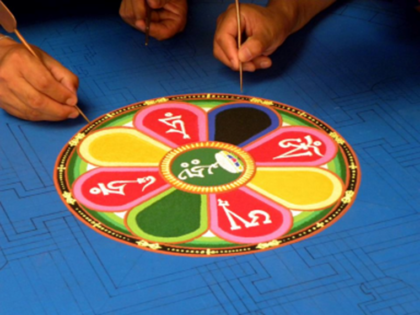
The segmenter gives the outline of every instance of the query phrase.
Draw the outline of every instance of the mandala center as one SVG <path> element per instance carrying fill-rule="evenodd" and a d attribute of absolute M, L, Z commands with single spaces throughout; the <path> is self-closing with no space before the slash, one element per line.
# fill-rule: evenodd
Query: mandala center
<path fill-rule="evenodd" d="M 255 169 L 254 162 L 248 153 L 237 147 L 229 144 L 217 142 L 199 142 L 180 147 L 171 151 L 166 155 L 161 164 L 161 172 L 164 178 L 171 184 L 180 189 L 191 192 L 202 193 L 228 191 L 243 185 L 250 180 L 254 173 Z"/>

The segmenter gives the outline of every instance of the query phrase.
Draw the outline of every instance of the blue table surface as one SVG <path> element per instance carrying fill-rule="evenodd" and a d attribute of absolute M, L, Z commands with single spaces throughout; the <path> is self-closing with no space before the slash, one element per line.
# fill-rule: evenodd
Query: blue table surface
<path fill-rule="evenodd" d="M 420 314 L 420 14 L 397 1 L 371 0 L 340 1 L 316 18 L 303 30 L 291 36 L 273 56 L 274 64 L 270 70 L 244 74 L 244 94 L 286 103 L 306 111 L 329 124 L 343 136 L 355 150 L 362 168 L 362 183 L 354 205 L 336 224 L 313 237 L 292 245 L 251 255 L 215 258 L 189 258 L 152 253 L 116 242 L 98 234 L 77 220 L 66 208 L 55 189 L 52 176 L 56 159 L 61 149 L 84 125 L 83 119 L 58 123 L 35 123 L 20 120 L 0 112 L 0 314 L 201 314 L 205 315 L 238 314 L 396 314 Z M 144 45 L 144 35 L 131 28 L 120 19 L 117 11 L 105 10 L 95 13 L 35 15 L 19 24 L 20 31 L 30 43 L 40 46 L 80 77 L 79 105 L 91 119 L 134 102 L 170 95 L 194 93 L 240 93 L 238 75 L 212 57 L 212 44 L 216 18 L 229 5 L 227 0 L 191 0 L 187 30 L 174 38 L 161 42 L 152 39 L 148 47 Z"/>

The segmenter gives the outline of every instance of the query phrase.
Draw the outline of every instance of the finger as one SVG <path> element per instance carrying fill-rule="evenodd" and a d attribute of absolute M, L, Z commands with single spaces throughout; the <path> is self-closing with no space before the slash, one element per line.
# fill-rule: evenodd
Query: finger
<path fill-rule="evenodd" d="M 239 60 L 243 62 L 247 62 L 259 56 L 261 56 L 265 49 L 264 45 L 263 44 L 259 39 L 254 36 L 252 36 L 247 39 L 242 45 L 239 51 Z"/>
<path fill-rule="evenodd" d="M 128 24 L 132 26 L 134 26 L 135 21 L 134 16 L 132 4 L 132 0 L 124 0 L 120 8 L 120 15 L 124 21 Z"/>
<path fill-rule="evenodd" d="M 18 118 L 28 120 L 25 116 L 25 112 L 21 109 L 25 107 L 25 106 L 21 101 L 12 94 L 8 94 L 8 100 L 7 102 L 3 101 L 1 102 L 0 107 L 1 108 L 9 114 Z M 11 103 L 12 104 L 14 105 L 12 107 Z"/>
<path fill-rule="evenodd" d="M 216 30 L 214 38 L 214 47 L 219 47 L 220 49 L 229 61 L 229 63 L 233 69 L 237 70 L 239 68 L 238 47 L 237 39 L 238 33 L 237 25 L 236 21 L 231 14 L 226 14 L 220 21 Z"/>
<path fill-rule="evenodd" d="M 74 106 L 69 106 L 61 104 L 45 95 L 41 93 L 24 80 L 20 80 L 18 90 L 10 90 L 13 94 L 20 102 L 19 108 L 23 111 L 29 120 L 49 120 L 54 121 L 63 120 L 69 118 L 74 118 L 78 116 L 78 112 Z"/>
<path fill-rule="evenodd" d="M 39 63 L 35 63 L 30 71 L 26 71 L 23 73 L 23 77 L 28 83 L 30 85 L 38 91 L 39 93 L 44 94 L 50 98 L 62 104 L 72 105 L 74 106 L 77 102 L 77 98 L 75 94 L 54 78 L 52 74 L 43 64 Z"/>
<path fill-rule="evenodd" d="M 270 67 L 271 67 L 272 63 L 271 59 L 268 57 L 264 56 L 260 56 L 250 61 L 246 62 L 242 64 L 243 70 L 243 71 L 252 72 L 253 72 L 259 69 L 266 69 Z"/>
<path fill-rule="evenodd" d="M 239 51 L 239 59 L 243 62 L 247 62 L 252 60 L 260 56 L 268 56 L 274 52 L 278 46 L 277 43 L 273 43 L 268 37 L 261 34 L 255 34 L 255 35 L 248 37 L 246 41 L 242 45 Z"/>
<path fill-rule="evenodd" d="M 146 21 L 144 20 L 137 20 L 134 25 L 135 28 L 143 32 L 146 32 Z M 150 32 L 149 33 L 150 35 Z"/>
<path fill-rule="evenodd" d="M 132 25 L 132 26 L 139 30 L 143 32 L 146 32 L 146 20 L 147 16 L 146 4 L 146 0 L 133 0 L 133 9 L 135 12 L 135 20 Z"/>
<path fill-rule="evenodd" d="M 20 101 L 17 97 L 12 94 L 9 94 L 8 103 L 2 103 L 0 107 L 4 109 L 7 113 L 18 118 L 26 120 L 35 121 L 56 121 L 61 120 L 56 117 L 52 116 L 47 113 L 33 109 L 32 109 L 25 104 Z M 67 118 L 76 118 L 78 115 L 77 111 L 76 113 L 73 113 L 73 116 Z"/>
<path fill-rule="evenodd" d="M 27 119 L 24 114 L 13 107 L 8 105 L 2 105 L 3 108 L 5 112 L 6 112 L 12 116 L 25 120 L 29 120 L 31 119 Z"/>
<path fill-rule="evenodd" d="M 272 66 L 272 62 L 271 58 L 270 58 L 266 56 L 259 56 L 251 61 L 254 65 L 256 70 L 259 69 L 266 69 L 271 67 Z"/>
<path fill-rule="evenodd" d="M 169 20 L 165 20 L 158 23 L 154 22 L 153 21 L 150 25 L 150 29 L 149 33 L 150 35 L 158 40 L 164 40 L 169 38 L 175 35 L 178 31 L 177 23 L 173 21 Z"/>
<path fill-rule="evenodd" d="M 242 63 L 242 67 L 243 71 L 248 72 L 255 72 L 256 68 L 254 64 L 251 62 L 244 62 L 246 63 Z"/>
<path fill-rule="evenodd" d="M 132 0 L 132 9 L 134 13 L 134 15 L 135 21 L 142 20 L 144 20 L 146 17 L 146 10 L 145 6 L 146 4 L 145 0 Z"/>
<path fill-rule="evenodd" d="M 152 10 L 151 21 L 156 22 L 160 22 L 164 20 L 175 20 L 180 21 L 180 24 L 184 23 L 185 25 L 187 13 L 187 8 L 186 3 L 176 3 L 170 2 L 161 10 Z"/>
<path fill-rule="evenodd" d="M 167 39 L 173 36 L 184 29 L 186 23 L 186 19 L 184 15 L 173 12 L 166 10 L 160 11 L 153 11 L 152 14 L 150 28 L 150 36 L 151 36 L 159 40 Z"/>
<path fill-rule="evenodd" d="M 146 0 L 149 6 L 153 9 L 159 9 L 164 7 L 169 1 L 170 0 Z"/>
<path fill-rule="evenodd" d="M 128 17 L 127 19 L 128 13 L 128 8 L 127 10 L 128 2 L 132 1 L 130 0 L 123 0 L 120 7 L 119 13 L 121 17 L 122 17 L 124 21 L 128 23 Z"/>
<path fill-rule="evenodd" d="M 72 72 L 66 68 L 59 62 L 45 53 L 44 52 L 44 56 L 43 60 L 44 64 L 51 73 L 55 79 L 63 85 L 69 90 L 73 93 L 77 102 L 77 97 L 76 93 L 79 86 L 79 80 L 77 76 Z"/>
<path fill-rule="evenodd" d="M 123 0 L 121 3 L 119 10 L 119 13 L 122 18 L 124 18 L 125 12 L 126 12 L 126 8 L 127 4 L 126 5 L 127 0 Z"/>
<path fill-rule="evenodd" d="M 234 64 L 232 62 L 225 53 L 216 42 L 214 45 L 213 51 L 214 57 L 233 70 L 238 70 L 238 67 L 235 68 Z"/>

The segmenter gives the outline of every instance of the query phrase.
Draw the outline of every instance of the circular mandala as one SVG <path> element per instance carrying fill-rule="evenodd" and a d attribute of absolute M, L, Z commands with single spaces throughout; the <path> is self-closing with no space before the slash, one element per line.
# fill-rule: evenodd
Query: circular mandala
<path fill-rule="evenodd" d="M 272 101 L 236 95 L 198 94 L 167 97 L 134 104 L 100 117 L 81 130 L 64 148 L 58 158 L 54 175 L 56 187 L 64 202 L 76 217 L 95 230 L 115 240 L 147 250 L 178 255 L 207 257 L 253 253 L 293 243 L 314 235 L 331 225 L 349 209 L 356 196 L 360 181 L 360 168 L 354 152 L 344 139 L 329 126 L 307 113 L 287 105 Z"/>

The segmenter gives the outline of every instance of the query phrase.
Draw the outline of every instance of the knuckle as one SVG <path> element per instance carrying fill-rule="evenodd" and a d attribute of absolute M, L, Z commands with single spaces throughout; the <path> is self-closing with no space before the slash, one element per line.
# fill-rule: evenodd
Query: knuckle
<path fill-rule="evenodd" d="M 135 20 L 136 17 L 135 16 L 134 12 L 132 11 L 128 12 L 125 12 L 124 14 L 124 18 L 131 21 Z"/>
<path fill-rule="evenodd" d="M 262 41 L 258 40 L 259 41 L 254 41 L 254 45 L 253 50 L 254 48 L 254 54 L 257 56 L 261 56 L 265 49 L 265 46 Z"/>
<path fill-rule="evenodd" d="M 43 90 L 47 89 L 49 86 L 49 80 L 44 76 L 40 76 L 38 79 L 38 83 L 39 87 Z"/>
<path fill-rule="evenodd" d="M 78 76 L 77 76 L 73 74 L 72 75 L 72 79 L 71 79 L 73 83 L 74 83 L 76 88 L 80 87 L 79 86 L 80 81 L 79 80 Z"/>
<path fill-rule="evenodd" d="M 9 73 L 7 69 L 6 68 L 2 66 L 1 68 L 0 66 L 0 81 L 2 84 L 3 85 L 8 81 L 8 77 L 9 77 L 8 73 Z"/>
<path fill-rule="evenodd" d="M 8 52 L 6 57 L 8 63 L 17 64 L 21 64 L 27 61 L 28 57 L 28 52 L 23 49 L 19 46 L 18 46 L 11 48 Z"/>
<path fill-rule="evenodd" d="M 33 95 L 29 97 L 29 102 L 31 107 L 35 109 L 33 110 L 38 110 L 43 108 L 44 104 L 42 97 L 36 95 L 36 96 Z"/>
<path fill-rule="evenodd" d="M 223 36 L 222 36 L 218 34 L 216 34 L 214 38 L 214 44 L 219 46 L 222 47 L 223 43 Z"/>

